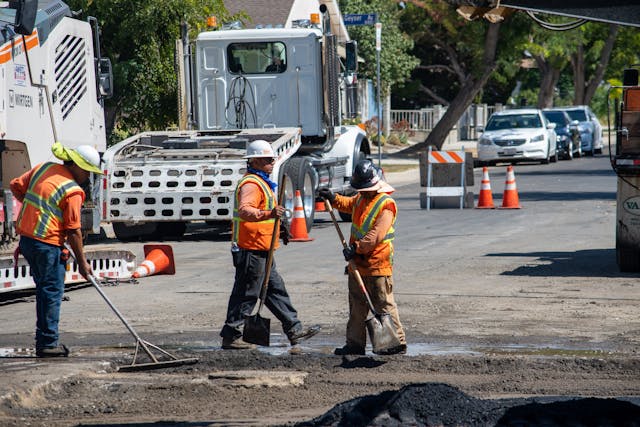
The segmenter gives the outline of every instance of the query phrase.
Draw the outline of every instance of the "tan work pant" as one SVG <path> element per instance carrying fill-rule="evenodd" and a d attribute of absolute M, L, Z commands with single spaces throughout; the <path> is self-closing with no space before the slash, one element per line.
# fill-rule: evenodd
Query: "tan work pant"
<path fill-rule="evenodd" d="M 349 273 L 348 285 L 349 291 L 349 300 L 350 316 L 347 324 L 346 337 L 346 342 L 347 346 L 359 348 L 365 348 L 366 344 L 366 330 L 365 321 L 369 314 L 369 309 L 364 295 L 353 273 Z M 400 321 L 396 303 L 393 296 L 393 281 L 392 276 L 363 276 L 362 278 L 375 310 L 379 313 L 389 313 L 396 329 L 397 336 L 402 344 L 406 344 L 405 334 L 402 325 Z"/>

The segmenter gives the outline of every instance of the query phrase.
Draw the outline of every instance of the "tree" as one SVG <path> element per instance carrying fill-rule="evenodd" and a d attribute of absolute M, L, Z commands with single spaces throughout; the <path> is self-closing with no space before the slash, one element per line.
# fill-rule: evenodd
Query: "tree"
<path fill-rule="evenodd" d="M 618 33 L 618 25 L 612 24 L 607 25 L 592 23 L 586 23 L 579 29 L 581 37 L 578 39 L 578 43 L 575 50 L 571 55 L 570 60 L 573 72 L 574 92 L 574 105 L 588 105 L 591 101 L 598 87 L 602 81 L 610 59 Z"/>
<path fill-rule="evenodd" d="M 102 31 L 101 41 L 103 55 L 109 56 L 113 64 L 114 82 L 114 97 L 106 103 L 107 128 L 110 141 L 115 142 L 140 131 L 165 129 L 177 122 L 177 80 L 174 65 L 175 40 L 180 39 L 180 23 L 186 21 L 193 30 L 202 29 L 208 16 L 216 15 L 220 21 L 229 18 L 222 0 L 69 0 L 71 9 L 81 9 L 81 17 L 96 16 Z"/>
<path fill-rule="evenodd" d="M 527 21 L 522 25 L 492 24 L 485 20 L 467 21 L 461 18 L 452 6 L 442 1 L 436 0 L 426 1 L 410 0 L 410 6 L 407 10 L 408 16 L 403 27 L 416 41 L 416 50 L 420 51 L 421 64 L 416 70 L 422 81 L 420 91 L 430 99 L 448 106 L 447 110 L 423 143 L 414 145 L 410 151 L 417 152 L 430 144 L 440 150 L 447 135 L 470 104 L 480 95 L 483 88 L 490 78 L 501 79 L 516 72 L 521 50 L 515 48 L 521 44 L 526 33 Z M 498 65 L 502 71 L 497 73 Z M 515 16 L 509 19 L 521 19 Z M 501 37 L 501 33 L 505 33 L 506 37 Z"/>
<path fill-rule="evenodd" d="M 386 96 L 391 86 L 404 84 L 410 76 L 411 72 L 420 61 L 409 53 L 413 47 L 413 40 L 400 30 L 400 17 L 403 13 L 394 2 L 387 0 L 341 0 L 340 7 L 342 13 L 377 13 L 379 21 L 382 25 L 382 48 L 380 54 L 380 71 L 382 84 L 381 89 Z M 371 26 L 351 26 L 349 30 L 350 37 L 358 42 L 358 54 L 366 61 L 359 65 L 359 76 L 376 81 L 376 73 L 375 27 Z"/>

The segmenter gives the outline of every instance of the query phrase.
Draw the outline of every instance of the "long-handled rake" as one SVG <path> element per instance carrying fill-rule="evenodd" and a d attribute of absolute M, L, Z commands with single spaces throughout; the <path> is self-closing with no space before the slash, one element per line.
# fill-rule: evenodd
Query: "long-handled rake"
<path fill-rule="evenodd" d="M 180 359 L 159 347 L 142 339 L 106 295 L 101 288 L 92 274 L 88 278 L 91 283 L 112 310 L 121 321 L 136 340 L 136 347 L 131 365 L 119 366 L 116 370 L 126 372 L 157 369 L 180 366 L 183 365 L 194 364 L 198 362 L 198 358 L 190 358 Z M 140 348 L 142 348 L 152 362 L 146 363 L 136 363 Z M 159 360 L 152 352 L 150 348 L 154 349 L 161 353 L 169 358 L 169 360 Z M 67 246 L 74 260 L 77 265 L 77 260 L 72 250 Z"/>

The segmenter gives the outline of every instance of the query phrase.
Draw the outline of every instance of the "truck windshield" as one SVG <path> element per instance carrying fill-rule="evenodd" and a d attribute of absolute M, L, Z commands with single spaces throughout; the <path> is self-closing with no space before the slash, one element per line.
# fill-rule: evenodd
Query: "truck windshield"
<path fill-rule="evenodd" d="M 229 72 L 236 74 L 265 74 L 282 73 L 286 71 L 287 61 L 285 44 L 281 42 L 250 42 L 246 43 L 234 43 L 229 45 L 227 49 L 227 59 L 229 66 Z"/>
<path fill-rule="evenodd" d="M 588 120 L 584 111 L 582 110 L 566 110 L 568 114 L 572 120 L 577 120 L 581 122 L 587 121 Z"/>

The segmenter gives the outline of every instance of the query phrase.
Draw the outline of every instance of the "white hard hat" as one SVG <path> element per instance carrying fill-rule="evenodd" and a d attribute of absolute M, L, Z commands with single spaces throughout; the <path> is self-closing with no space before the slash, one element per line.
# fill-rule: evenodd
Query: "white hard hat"
<path fill-rule="evenodd" d="M 274 158 L 275 154 L 271 145 L 271 144 L 264 140 L 255 140 L 248 144 L 247 149 L 247 154 L 243 157 L 247 159 L 254 158 Z"/>
<path fill-rule="evenodd" d="M 90 172 L 98 173 L 102 173 L 100 162 L 101 164 L 100 156 L 97 150 L 93 147 L 89 145 L 81 145 L 75 148 L 76 153 L 78 153 L 87 164 L 81 164 L 85 162 L 76 162 L 81 168 L 86 170 Z"/>
<path fill-rule="evenodd" d="M 59 142 L 55 142 L 52 146 L 51 150 L 55 157 L 64 161 L 71 161 L 84 170 L 99 174 L 103 174 L 99 163 L 101 162 L 99 153 L 95 148 L 89 145 L 81 145 L 73 149 L 65 147 Z"/>

